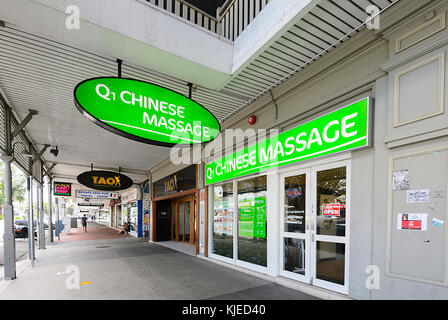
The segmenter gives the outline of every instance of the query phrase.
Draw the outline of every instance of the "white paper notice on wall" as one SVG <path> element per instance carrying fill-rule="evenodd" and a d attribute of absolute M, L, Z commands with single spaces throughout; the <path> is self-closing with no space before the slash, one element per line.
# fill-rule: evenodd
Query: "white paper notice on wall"
<path fill-rule="evenodd" d="M 411 190 L 407 191 L 407 203 L 422 203 L 429 202 L 429 196 L 430 190 L 428 189 L 421 189 L 419 190 Z"/>
<path fill-rule="evenodd" d="M 423 213 L 425 214 L 417 213 L 400 213 L 399 215 L 398 213 L 397 225 L 397 229 L 400 230 L 411 230 L 426 231 L 427 229 L 427 215 L 429 214 Z"/>
<path fill-rule="evenodd" d="M 409 170 L 401 170 L 397 171 L 393 171 L 393 190 L 408 190 L 410 187 L 410 174 Z"/>

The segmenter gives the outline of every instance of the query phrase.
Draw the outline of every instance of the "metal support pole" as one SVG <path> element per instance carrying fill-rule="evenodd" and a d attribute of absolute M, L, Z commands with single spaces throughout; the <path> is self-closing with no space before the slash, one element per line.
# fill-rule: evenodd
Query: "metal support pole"
<path fill-rule="evenodd" d="M 38 197 L 37 205 L 38 203 L 38 241 L 39 249 L 44 249 L 46 248 L 45 243 L 45 222 L 44 218 L 43 197 L 43 180 L 42 178 L 42 183 L 40 183 L 37 189 Z"/>
<path fill-rule="evenodd" d="M 52 185 L 53 183 L 52 178 L 50 175 L 48 178 L 48 197 L 49 215 L 49 228 L 50 238 L 50 242 L 54 242 L 53 224 L 52 217 Z"/>
<path fill-rule="evenodd" d="M 4 184 L 5 204 L 3 208 L 4 222 L 3 248 L 4 250 L 4 280 L 11 280 L 16 278 L 16 261 L 15 246 L 14 223 L 14 214 L 12 200 L 12 178 L 11 165 L 13 158 L 12 156 L 5 156 L 1 157 L 4 163 Z"/>
<path fill-rule="evenodd" d="M 4 221 L 4 234 L 3 238 L 4 254 L 4 280 L 11 280 L 16 278 L 16 259 L 15 246 L 14 223 L 14 214 L 12 200 L 12 179 L 11 164 L 13 160 L 13 156 L 11 132 L 11 109 L 5 104 L 6 108 L 5 121 L 5 138 L 7 156 L 1 157 L 4 162 L 4 186 L 5 204 L 3 209 Z M 0 99 L 2 99 L 0 94 Z"/>
<path fill-rule="evenodd" d="M 29 258 L 31 262 L 31 266 L 34 267 L 35 248 L 34 237 L 34 221 L 33 206 L 33 202 L 32 181 L 33 177 L 32 176 L 28 176 L 28 200 L 29 206 L 28 223 L 28 227 L 29 249 Z"/>
<path fill-rule="evenodd" d="M 55 204 L 56 222 L 56 233 L 58 237 L 58 241 L 60 241 L 60 219 L 59 215 L 60 209 L 60 201 L 59 197 L 55 197 Z"/>

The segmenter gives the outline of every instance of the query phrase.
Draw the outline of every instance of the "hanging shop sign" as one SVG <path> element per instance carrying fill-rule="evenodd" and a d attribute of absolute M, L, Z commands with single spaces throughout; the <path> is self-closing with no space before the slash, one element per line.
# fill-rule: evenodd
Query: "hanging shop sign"
<path fill-rule="evenodd" d="M 87 171 L 81 174 L 77 177 L 77 181 L 81 184 L 85 186 L 96 190 L 113 191 L 123 190 L 128 188 L 133 185 L 133 180 L 125 175 L 116 172 L 108 171 L 94 171 Z"/>
<path fill-rule="evenodd" d="M 190 166 L 171 175 L 166 177 L 158 181 L 154 182 L 153 186 L 154 194 L 155 198 L 196 188 L 196 168 L 195 164 Z"/>
<path fill-rule="evenodd" d="M 370 97 L 361 100 L 303 124 L 270 138 L 210 163 L 205 165 L 206 185 L 258 172 L 265 170 L 344 151 L 371 146 L 371 114 Z"/>
<path fill-rule="evenodd" d="M 76 198 L 91 199 L 118 199 L 119 197 L 119 193 L 117 192 L 107 192 L 101 191 L 81 190 L 75 190 Z M 120 201 L 117 201 L 117 203 L 120 203 Z"/>
<path fill-rule="evenodd" d="M 219 133 L 221 129 L 217 118 L 205 108 L 196 102 L 172 90 L 153 84 L 133 79 L 108 77 L 101 77 L 86 80 L 78 84 L 74 91 L 74 98 L 76 106 L 81 113 L 101 127 L 124 137 L 141 142 L 163 146 L 185 146 L 212 141 Z"/>
<path fill-rule="evenodd" d="M 58 182 L 54 182 L 54 187 L 53 192 L 54 196 L 71 196 L 71 183 Z"/>
<path fill-rule="evenodd" d="M 89 206 L 92 207 L 100 207 L 100 208 L 104 207 L 104 203 L 77 203 L 78 206 L 85 207 Z"/>

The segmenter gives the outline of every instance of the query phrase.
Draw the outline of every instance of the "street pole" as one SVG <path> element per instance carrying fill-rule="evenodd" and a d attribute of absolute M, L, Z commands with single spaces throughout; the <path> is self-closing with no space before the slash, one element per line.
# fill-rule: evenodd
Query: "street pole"
<path fill-rule="evenodd" d="M 59 197 L 55 197 L 55 204 L 56 222 L 56 232 L 58 237 L 58 241 L 60 241 L 60 219 L 59 215 L 60 207 L 59 208 L 60 204 Z"/>
<path fill-rule="evenodd" d="M 33 195 L 32 188 L 33 190 L 32 181 L 33 177 L 31 176 L 32 175 L 28 176 L 28 199 L 29 205 L 28 226 L 29 248 L 29 258 L 31 262 L 31 266 L 34 267 L 34 255 L 35 257 L 34 247 L 35 243 L 34 242 L 34 225 L 33 204 Z"/>
<path fill-rule="evenodd" d="M 37 189 L 38 195 L 38 202 L 37 200 L 38 206 L 38 214 L 39 220 L 38 229 L 39 249 L 45 249 L 45 223 L 44 218 L 43 197 L 43 179 L 42 177 L 42 181 L 39 185 Z"/>
<path fill-rule="evenodd" d="M 48 178 L 48 197 L 49 215 L 49 226 L 50 238 L 50 242 L 54 242 L 53 224 L 52 217 L 52 178 L 50 175 Z"/>
<path fill-rule="evenodd" d="M 4 221 L 4 234 L 3 239 L 4 261 L 4 280 L 11 280 L 16 278 L 16 261 L 15 246 L 14 223 L 14 216 L 12 200 L 12 181 L 11 164 L 13 160 L 13 156 L 2 156 L 1 158 L 4 163 L 4 184 L 5 204 L 3 209 Z"/>

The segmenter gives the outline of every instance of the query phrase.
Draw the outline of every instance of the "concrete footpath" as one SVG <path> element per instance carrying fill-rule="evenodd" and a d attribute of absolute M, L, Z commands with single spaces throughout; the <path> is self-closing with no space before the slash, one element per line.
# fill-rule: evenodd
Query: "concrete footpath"
<path fill-rule="evenodd" d="M 38 254 L 34 269 L 29 266 L 19 272 L 15 281 L 0 281 L 0 299 L 13 300 L 33 299 L 46 300 L 97 300 L 110 299 L 181 300 L 213 299 L 226 300 L 311 300 L 316 298 L 262 279 L 153 243 L 142 242 L 133 237 L 119 235 L 117 231 L 89 221 L 88 233 L 79 233 L 77 229 L 72 229 L 73 236 L 61 236 L 62 241 L 51 244 L 44 250 L 37 250 Z"/>

